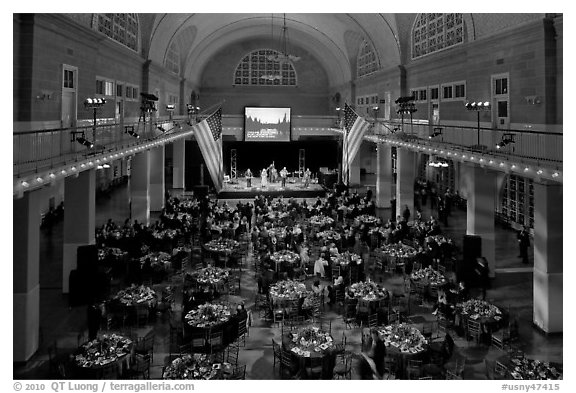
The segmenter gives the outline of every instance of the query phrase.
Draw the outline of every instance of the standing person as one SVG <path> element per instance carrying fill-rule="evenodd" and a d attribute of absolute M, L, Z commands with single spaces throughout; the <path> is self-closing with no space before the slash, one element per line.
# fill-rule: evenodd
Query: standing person
<path fill-rule="evenodd" d="M 261 185 L 262 187 L 266 187 L 268 182 L 267 179 L 267 171 L 265 167 L 261 172 Z"/>
<path fill-rule="evenodd" d="M 287 171 L 286 167 L 282 167 L 284 168 L 280 171 L 280 175 L 282 184 L 282 188 L 285 188 L 286 186 L 286 181 L 288 172 Z"/>
<path fill-rule="evenodd" d="M 409 205 L 405 205 L 405 207 L 403 211 L 402 216 L 404 219 L 404 221 L 408 222 L 411 214 L 410 210 L 408 206 Z"/>
<path fill-rule="evenodd" d="M 88 335 L 89 341 L 96 339 L 98 331 L 100 327 L 102 315 L 102 312 L 99 305 L 95 302 L 88 306 L 87 313 Z"/>
<path fill-rule="evenodd" d="M 252 178 L 253 176 L 251 171 L 249 167 L 245 175 L 246 176 L 247 188 L 251 188 L 252 184 Z"/>
<path fill-rule="evenodd" d="M 308 188 L 310 182 L 311 172 L 308 167 L 304 173 L 304 187 L 307 188 Z"/>
<path fill-rule="evenodd" d="M 530 245 L 530 237 L 528 229 L 525 225 L 522 230 L 517 235 L 519 246 L 520 253 L 519 257 L 522 258 L 522 262 L 525 264 L 529 264 L 528 255 L 528 248 Z"/>

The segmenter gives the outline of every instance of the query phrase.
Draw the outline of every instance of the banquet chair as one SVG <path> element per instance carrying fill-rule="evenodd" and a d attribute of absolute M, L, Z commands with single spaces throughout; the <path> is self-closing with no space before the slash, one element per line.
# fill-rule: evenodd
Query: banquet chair
<path fill-rule="evenodd" d="M 282 379 L 287 372 L 288 377 L 292 377 L 296 371 L 296 365 L 292 361 L 291 351 L 286 350 L 282 345 L 280 353 L 280 376 Z"/>
<path fill-rule="evenodd" d="M 137 326 L 143 326 L 147 324 L 148 323 L 149 315 L 149 310 L 147 306 L 138 304 L 140 305 L 136 305 L 135 309 L 136 313 L 136 320 Z"/>
<path fill-rule="evenodd" d="M 116 362 L 112 362 L 103 366 L 99 371 L 98 375 L 98 379 L 103 380 L 113 380 L 118 379 L 119 375 L 118 376 L 119 372 L 118 364 Z"/>
<path fill-rule="evenodd" d="M 422 360 L 419 360 L 411 359 L 409 360 L 408 361 L 406 371 L 408 379 L 412 380 L 413 379 L 419 379 L 423 374 L 423 364 Z"/>
<path fill-rule="evenodd" d="M 194 334 L 191 338 L 190 343 L 189 345 L 190 347 L 189 351 L 193 353 L 199 352 L 203 352 L 205 350 L 207 343 L 206 336 L 202 333 L 198 334 Z"/>
<path fill-rule="evenodd" d="M 337 355 L 336 359 L 336 363 L 333 369 L 333 379 L 342 379 L 351 380 L 351 371 L 352 355 L 349 351 L 345 351 Z"/>
<path fill-rule="evenodd" d="M 438 267 L 438 271 L 443 275 L 447 274 L 446 273 L 446 266 L 441 264 L 439 264 Z"/>
<path fill-rule="evenodd" d="M 210 329 L 206 342 L 207 340 L 207 345 L 211 353 L 214 353 L 219 351 L 223 346 L 223 332 L 219 331 L 220 332 L 212 332 Z"/>
<path fill-rule="evenodd" d="M 233 371 L 230 377 L 231 380 L 245 380 L 246 370 L 246 365 L 241 365 L 243 366 L 238 366 L 234 367 Z"/>
<path fill-rule="evenodd" d="M 149 355 L 153 361 L 153 350 L 154 346 L 155 334 L 153 330 L 149 334 L 144 337 L 139 338 L 136 343 L 135 352 L 139 354 L 145 355 Z"/>
<path fill-rule="evenodd" d="M 318 379 L 322 379 L 324 366 L 324 357 L 309 357 L 309 363 L 305 367 L 307 378 L 315 380 Z"/>
<path fill-rule="evenodd" d="M 376 314 L 369 314 L 368 317 L 368 327 L 373 328 L 377 327 L 378 325 L 378 314 L 374 313 Z"/>
<path fill-rule="evenodd" d="M 385 356 L 384 361 L 384 368 L 383 379 L 391 380 L 395 380 L 396 378 L 397 373 L 398 369 L 398 365 L 396 357 L 389 356 Z"/>
<path fill-rule="evenodd" d="M 151 356 L 148 354 L 144 355 L 136 355 L 134 362 L 130 368 L 124 373 L 123 378 L 132 379 L 138 379 L 142 376 L 142 379 L 150 379 L 150 372 Z"/>
<path fill-rule="evenodd" d="M 239 353 L 239 347 L 235 345 L 231 345 L 227 347 L 226 361 L 229 363 L 235 366 L 237 366 Z"/>
<path fill-rule="evenodd" d="M 280 364 L 281 358 L 281 345 L 274 340 L 274 338 L 272 338 L 273 358 L 273 368 L 275 368 L 277 360 Z"/>
<path fill-rule="evenodd" d="M 457 375 L 453 372 L 449 370 L 446 370 L 446 380 L 462 380 L 462 377 Z"/>
<path fill-rule="evenodd" d="M 193 349 L 190 343 L 186 344 L 183 344 L 178 346 L 178 352 L 180 357 L 195 351 L 191 350 Z"/>
<path fill-rule="evenodd" d="M 340 266 L 336 265 L 336 266 L 333 265 L 331 269 L 331 273 L 333 275 L 331 276 L 333 280 L 337 278 L 341 275 L 341 270 Z"/>
<path fill-rule="evenodd" d="M 236 341 L 239 346 L 241 341 L 242 341 L 244 347 L 246 344 L 246 336 L 249 336 L 249 331 L 247 326 L 248 322 L 248 318 L 244 316 L 244 318 L 238 320 L 238 335 Z"/>
<path fill-rule="evenodd" d="M 466 324 L 466 335 L 467 339 L 473 338 L 476 342 L 478 344 L 480 343 L 481 335 L 482 335 L 482 331 L 480 322 L 470 319 L 469 318 Z M 470 341 L 467 342 L 470 344 Z"/>
<path fill-rule="evenodd" d="M 431 341 L 433 333 L 433 322 L 424 322 L 422 328 L 421 332 L 424 337 L 428 340 Z"/>
<path fill-rule="evenodd" d="M 506 379 L 508 375 L 509 370 L 508 369 L 505 365 L 498 361 L 495 361 L 494 370 L 494 375 L 495 379 Z"/>
<path fill-rule="evenodd" d="M 225 357 L 225 349 L 218 351 L 212 354 L 212 363 L 224 363 Z"/>
<path fill-rule="evenodd" d="M 284 310 L 282 309 L 274 309 L 273 312 L 273 324 L 277 326 L 278 327 L 282 327 L 284 323 Z"/>

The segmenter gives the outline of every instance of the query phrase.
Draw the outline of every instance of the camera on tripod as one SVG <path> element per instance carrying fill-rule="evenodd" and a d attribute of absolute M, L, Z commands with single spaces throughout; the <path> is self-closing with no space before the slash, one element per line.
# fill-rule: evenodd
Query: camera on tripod
<path fill-rule="evenodd" d="M 152 94 L 141 92 L 143 93 L 140 93 L 142 101 L 141 104 L 141 111 L 144 112 L 150 113 L 151 112 L 157 111 L 156 104 L 157 100 L 158 102 L 158 97 Z"/>

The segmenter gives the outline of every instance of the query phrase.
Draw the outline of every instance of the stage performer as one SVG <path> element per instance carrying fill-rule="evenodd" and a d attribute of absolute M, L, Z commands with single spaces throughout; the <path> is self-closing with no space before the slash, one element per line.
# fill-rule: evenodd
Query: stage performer
<path fill-rule="evenodd" d="M 265 167 L 263 170 L 262 168 L 261 175 L 262 187 L 266 187 L 267 183 L 268 183 L 267 178 L 267 171 Z"/>
<path fill-rule="evenodd" d="M 271 165 L 268 168 L 268 172 L 269 180 L 272 184 L 273 183 L 276 181 L 277 172 L 275 168 L 275 165 L 274 160 Z"/>
<path fill-rule="evenodd" d="M 250 188 L 251 186 L 252 178 L 253 176 L 251 171 L 249 167 L 245 174 L 247 183 L 247 188 Z"/>
<path fill-rule="evenodd" d="M 311 172 L 308 167 L 304 173 L 304 187 L 307 188 L 308 188 L 310 183 Z"/>
<path fill-rule="evenodd" d="M 280 175 L 282 184 L 282 188 L 285 188 L 286 186 L 286 181 L 288 173 L 286 167 L 282 167 L 284 168 L 280 171 Z"/>

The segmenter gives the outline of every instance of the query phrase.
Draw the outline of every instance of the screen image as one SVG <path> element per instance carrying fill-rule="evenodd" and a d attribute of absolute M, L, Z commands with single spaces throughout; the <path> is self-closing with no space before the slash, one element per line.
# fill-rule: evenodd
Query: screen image
<path fill-rule="evenodd" d="M 291 108 L 248 107 L 245 107 L 245 136 L 244 140 L 247 142 L 290 142 L 291 118 Z"/>

